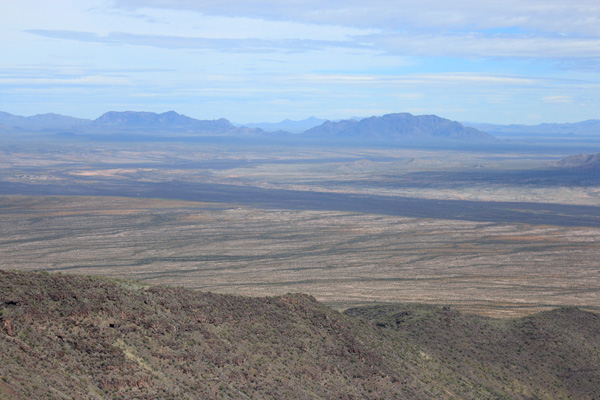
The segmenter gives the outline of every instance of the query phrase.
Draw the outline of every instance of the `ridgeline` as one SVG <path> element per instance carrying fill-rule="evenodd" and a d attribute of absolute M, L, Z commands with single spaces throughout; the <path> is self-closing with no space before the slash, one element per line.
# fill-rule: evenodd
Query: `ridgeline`
<path fill-rule="evenodd" d="M 497 320 L 462 314 L 445 306 L 399 305 L 358 308 L 339 313 L 302 294 L 262 298 L 252 298 L 198 292 L 180 288 L 142 285 L 138 282 L 69 275 L 7 271 L 0 271 L 0 398 L 5 399 L 228 399 L 591 399 L 600 397 L 600 316 L 574 308 L 562 308 L 516 320 Z"/>

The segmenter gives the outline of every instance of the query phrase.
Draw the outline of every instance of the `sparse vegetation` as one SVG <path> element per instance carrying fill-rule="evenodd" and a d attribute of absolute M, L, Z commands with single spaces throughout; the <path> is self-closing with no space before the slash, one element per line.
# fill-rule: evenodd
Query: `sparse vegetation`
<path fill-rule="evenodd" d="M 352 147 L 310 148 L 238 143 L 178 138 L 164 142 L 141 138 L 134 149 L 119 136 L 96 138 L 52 137 L 41 134 L 29 142 L 15 136 L 6 137 L 0 172 L 0 251 L 2 258 L 0 281 L 0 399 L 90 398 L 131 399 L 205 398 L 476 399 L 590 399 L 598 397 L 598 317 L 600 294 L 597 260 L 600 249 L 599 176 L 572 169 L 547 169 L 548 162 L 565 156 L 563 144 L 538 150 L 478 148 L 470 151 Z M 523 319 L 486 319 L 480 316 L 519 317 Z M 22 273 L 15 270 L 41 270 L 47 273 Z M 430 303 L 385 306 L 381 303 Z M 337 311 L 361 305 L 374 307 Z"/>
<path fill-rule="evenodd" d="M 404 398 L 417 399 L 592 399 L 600 395 L 597 383 L 600 378 L 600 316 L 574 308 L 564 308 L 516 320 L 496 320 L 462 314 L 448 307 L 405 305 L 353 309 L 341 314 L 302 294 L 262 298 L 252 298 L 195 292 L 187 289 L 159 286 L 143 287 L 120 281 L 80 276 L 0 271 L 0 306 L 3 310 L 0 332 L 0 394 L 3 399 L 93 398 L 128 399 L 198 398 L 313 399 L 317 398 L 360 399 Z"/>
<path fill-rule="evenodd" d="M 3 269 L 62 271 L 124 278 L 131 277 L 150 283 L 160 283 L 222 293 L 265 296 L 297 292 L 309 293 L 337 310 L 363 304 L 403 302 L 424 302 L 449 304 L 461 310 L 494 316 L 519 316 L 564 305 L 573 305 L 599 310 L 600 294 L 596 260 L 600 247 L 600 229 L 427 219 L 328 211 L 261 210 L 241 206 L 176 201 L 104 197 L 46 197 L 20 196 L 0 198 L 0 228 L 4 234 L 0 240 Z"/>

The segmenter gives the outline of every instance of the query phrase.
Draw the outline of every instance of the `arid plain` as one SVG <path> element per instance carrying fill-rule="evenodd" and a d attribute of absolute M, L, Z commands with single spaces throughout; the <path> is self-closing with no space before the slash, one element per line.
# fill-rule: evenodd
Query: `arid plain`
<path fill-rule="evenodd" d="M 451 305 L 463 310 L 491 316 L 517 316 L 563 305 L 573 305 L 600 311 L 600 212 L 600 183 L 597 176 L 546 168 L 549 162 L 571 154 L 563 151 L 453 151 L 388 148 L 298 148 L 247 146 L 223 146 L 213 143 L 126 143 L 78 142 L 68 144 L 56 141 L 25 144 L 16 141 L 4 147 L 0 165 L 0 215 L 2 268 L 92 274 L 184 286 L 212 292 L 267 296 L 303 291 L 338 309 L 373 303 L 418 302 Z M 498 204 L 507 204 L 487 217 L 470 217 Z M 315 193 L 334 197 L 312 198 Z M 393 209 L 395 198 L 402 207 Z"/>

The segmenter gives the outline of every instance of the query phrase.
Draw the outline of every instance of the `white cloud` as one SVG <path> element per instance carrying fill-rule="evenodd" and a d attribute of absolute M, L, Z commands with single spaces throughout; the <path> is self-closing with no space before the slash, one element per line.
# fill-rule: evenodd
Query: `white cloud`
<path fill-rule="evenodd" d="M 15 86 L 28 86 L 32 85 L 47 86 L 59 86 L 72 85 L 97 86 L 130 85 L 131 83 L 128 79 L 115 77 L 99 76 L 82 76 L 84 77 L 64 78 L 0 78 L 0 85 Z"/>
<path fill-rule="evenodd" d="M 49 38 L 109 44 L 113 44 L 156 47 L 170 49 L 194 49 L 205 50 L 210 49 L 225 52 L 265 52 L 280 51 L 303 52 L 311 50 L 319 50 L 332 47 L 342 47 L 358 48 L 358 45 L 343 41 L 296 39 L 268 40 L 251 38 L 241 39 L 189 37 L 158 35 L 142 35 L 123 32 L 112 32 L 106 35 L 99 35 L 92 32 L 84 32 L 60 30 L 47 30 L 33 29 L 26 32 Z"/>
<path fill-rule="evenodd" d="M 555 104 L 566 104 L 573 103 L 573 99 L 569 96 L 559 95 L 555 95 L 553 96 L 546 96 L 542 98 L 542 99 L 544 103 Z"/>
<path fill-rule="evenodd" d="M 505 57 L 534 58 L 581 58 L 600 57 L 600 38 L 588 38 L 548 37 L 525 35 L 517 36 L 476 34 L 419 35 L 371 35 L 368 40 L 374 42 L 380 50 L 398 54 L 434 57 Z"/>
<path fill-rule="evenodd" d="M 175 0 L 118 0 L 112 3 L 93 0 L 79 2 L 59 1 L 56 11 L 44 2 L 39 12 L 25 19 L 18 17 L 18 7 L 13 4 L 4 20 L 13 29 L 50 37 L 88 42 L 188 49 L 211 49 L 222 51 L 272 52 L 281 50 L 294 52 L 337 47 L 364 49 L 397 56 L 438 57 L 482 57 L 580 59 L 600 58 L 600 5 L 595 1 L 530 0 L 526 2 L 511 0 L 499 2 L 429 0 L 420 2 L 374 0 L 367 5 L 364 1 L 347 0 L 341 8 L 339 2 L 309 0 L 301 1 L 203 0 L 197 1 Z M 60 18 L 41 18 L 40 14 L 49 15 L 64 15 Z M 572 62 L 563 64 L 568 68 Z"/>
<path fill-rule="evenodd" d="M 346 74 L 342 75 L 330 74 L 305 74 L 298 79 L 316 82 L 325 82 L 331 84 L 381 84 L 385 85 L 396 84 L 425 85 L 432 85 L 436 86 L 445 85 L 500 85 L 504 86 L 508 85 L 525 86 L 539 85 L 545 82 L 543 80 L 526 77 L 510 76 L 491 74 L 453 73 L 417 74 L 391 75 L 354 75 Z"/>
<path fill-rule="evenodd" d="M 145 35 L 122 32 L 111 32 L 105 35 L 90 32 L 32 29 L 25 32 L 49 38 L 99 43 L 155 47 L 171 49 L 209 49 L 227 52 L 269 52 L 280 51 L 301 52 L 337 48 L 368 50 L 385 54 L 393 54 L 401 56 L 438 57 L 485 57 L 567 59 L 600 59 L 600 38 L 523 37 L 491 36 L 476 34 L 431 36 L 433 35 L 372 35 L 355 37 L 354 41 L 344 40 L 284 39 L 262 39 L 254 38 L 238 39 L 189 36 L 155 35 Z"/>

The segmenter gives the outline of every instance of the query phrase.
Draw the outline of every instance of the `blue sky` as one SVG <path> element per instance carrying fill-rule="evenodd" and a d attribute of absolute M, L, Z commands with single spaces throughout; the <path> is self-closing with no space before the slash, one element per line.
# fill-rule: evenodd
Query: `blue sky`
<path fill-rule="evenodd" d="M 110 110 L 176 111 L 198 119 L 226 118 L 240 123 L 316 117 L 333 119 L 401 112 L 436 115 L 460 121 L 502 123 L 574 122 L 589 119 L 600 119 L 600 5 L 599 1 L 513 0 L 493 1 L 477 0 L 366 1 L 350 0 L 113 0 L 2 0 L 0 7 L 0 110 L 22 116 L 51 112 L 93 119 Z"/>

